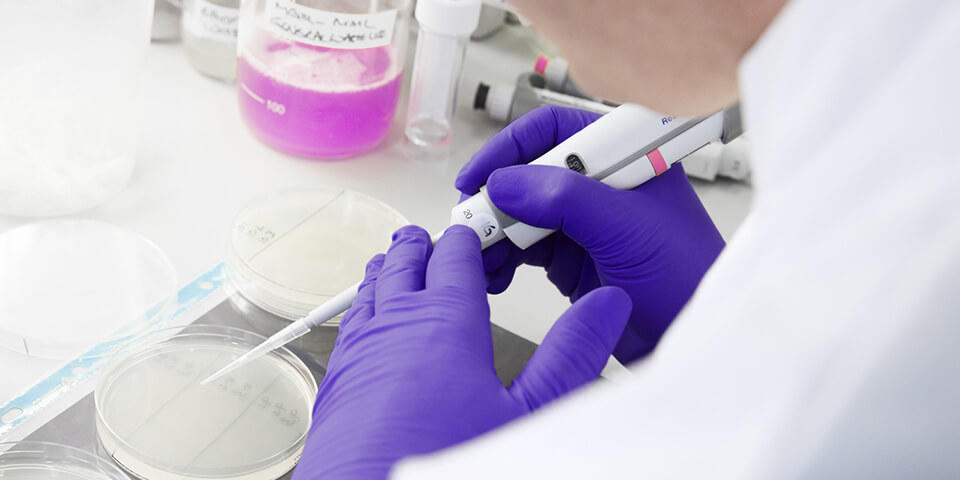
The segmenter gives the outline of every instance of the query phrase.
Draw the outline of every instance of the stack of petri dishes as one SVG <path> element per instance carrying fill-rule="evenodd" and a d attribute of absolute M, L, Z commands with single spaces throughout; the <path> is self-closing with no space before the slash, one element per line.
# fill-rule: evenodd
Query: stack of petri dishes
<path fill-rule="evenodd" d="M 54 220 L 31 223 L 0 234 L 0 317 L 0 346 L 28 357 L 56 359 L 72 359 L 82 356 L 97 356 L 166 322 L 176 305 L 176 275 L 170 260 L 155 244 L 135 232 L 103 222 L 86 220 Z"/>
<path fill-rule="evenodd" d="M 72 447 L 55 443 L 31 441 L 0 443 L 0 478 L 10 480 L 128 480 L 127 476 L 119 469 L 108 461 L 99 457 L 92 453 Z"/>

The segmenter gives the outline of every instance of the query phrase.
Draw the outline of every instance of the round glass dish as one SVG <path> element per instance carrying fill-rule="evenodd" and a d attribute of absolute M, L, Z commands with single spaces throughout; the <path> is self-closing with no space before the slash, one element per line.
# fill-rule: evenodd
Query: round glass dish
<path fill-rule="evenodd" d="M 373 255 L 387 251 L 393 231 L 409 223 L 402 215 L 384 203 L 365 195 L 345 189 L 318 189 L 283 192 L 252 203 L 237 216 L 231 235 L 226 267 L 229 285 L 252 304 L 272 314 L 294 321 L 363 277 L 366 264 Z"/>
<path fill-rule="evenodd" d="M 47 442 L 25 441 L 0 443 L 0 478 L 7 480 L 128 480 L 127 476 L 119 469 L 108 461 L 88 452 L 69 446 Z"/>
<path fill-rule="evenodd" d="M 98 356 L 109 350 L 109 346 L 134 337 L 169 319 L 176 304 L 176 274 L 168 258 L 155 244 L 135 232 L 103 222 L 84 220 L 56 220 L 31 223 L 0 234 L 0 346 L 28 356 L 45 358 L 70 359 L 80 356 Z"/>
<path fill-rule="evenodd" d="M 117 354 L 102 371 L 95 390 L 97 435 L 104 450 L 123 468 L 136 477 L 151 480 L 174 479 L 255 479 L 278 478 L 293 468 L 300 456 L 310 424 L 317 385 L 307 366 L 287 349 L 281 348 L 207 385 L 199 382 L 264 340 L 262 336 L 236 328 L 210 325 L 191 325 L 185 327 L 159 330 L 141 338 Z"/>

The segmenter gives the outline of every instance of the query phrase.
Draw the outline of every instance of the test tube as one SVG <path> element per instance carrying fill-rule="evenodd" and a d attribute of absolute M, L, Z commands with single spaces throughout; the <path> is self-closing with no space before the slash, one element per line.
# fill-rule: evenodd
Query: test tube
<path fill-rule="evenodd" d="M 473 106 L 475 110 L 486 110 L 493 119 L 508 123 L 512 122 L 528 112 L 542 105 L 553 105 L 580 109 L 606 115 L 616 107 L 602 103 L 574 96 L 543 89 L 543 78 L 535 73 L 520 74 L 515 84 L 496 84 L 491 86 L 481 82 L 476 90 Z"/>
<path fill-rule="evenodd" d="M 558 92 L 583 98 L 590 98 L 574 82 L 569 74 L 569 64 L 563 57 L 556 57 L 551 59 L 543 55 L 537 57 L 533 70 L 546 78 L 546 88 Z"/>
<path fill-rule="evenodd" d="M 477 28 L 482 4 L 481 0 L 418 0 L 415 14 L 420 26 L 411 81 L 405 135 L 413 143 L 420 146 L 435 146 L 447 143 L 451 138 L 457 91 L 465 53 L 470 34 Z"/>
<path fill-rule="evenodd" d="M 619 104 L 608 101 L 604 99 L 592 96 L 586 93 L 574 82 L 569 73 L 569 65 L 568 61 L 561 57 L 550 58 L 541 55 L 538 56 L 534 65 L 534 71 L 543 76 L 545 83 L 544 88 L 552 91 L 607 104 L 613 107 L 619 106 Z"/>

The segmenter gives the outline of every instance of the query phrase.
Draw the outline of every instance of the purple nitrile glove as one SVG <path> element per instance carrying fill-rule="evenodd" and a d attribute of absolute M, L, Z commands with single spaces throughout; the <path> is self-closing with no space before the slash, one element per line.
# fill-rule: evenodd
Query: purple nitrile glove
<path fill-rule="evenodd" d="M 479 239 L 471 229 L 461 226 L 451 227 L 433 248 L 428 234 L 417 226 L 399 229 L 388 252 L 371 260 L 353 306 L 345 316 L 314 406 L 311 430 L 293 479 L 385 478 L 393 464 L 402 457 L 430 452 L 467 440 L 525 414 L 598 377 L 624 327 L 631 308 L 629 298 L 620 288 L 600 288 L 575 303 L 559 318 L 525 368 L 508 389 L 503 386 L 495 373 L 491 329 Z"/>
<path fill-rule="evenodd" d="M 523 263 L 544 267 L 551 282 L 573 301 L 602 285 L 620 286 L 631 296 L 633 309 L 628 325 L 614 352 L 617 359 L 624 363 L 640 358 L 652 350 L 666 329 L 691 296 L 705 273 L 725 246 L 724 242 L 686 177 L 681 166 L 676 164 L 663 174 L 632 190 L 618 190 L 570 170 L 547 166 L 517 166 L 534 160 L 599 117 L 594 113 L 552 106 L 539 108 L 521 117 L 492 138 L 459 173 L 455 186 L 466 196 L 474 194 L 485 184 L 491 201 L 503 212 L 522 222 L 560 231 L 523 251 L 504 240 L 486 249 L 483 258 L 491 293 L 501 293 L 509 285 L 518 266 Z"/>

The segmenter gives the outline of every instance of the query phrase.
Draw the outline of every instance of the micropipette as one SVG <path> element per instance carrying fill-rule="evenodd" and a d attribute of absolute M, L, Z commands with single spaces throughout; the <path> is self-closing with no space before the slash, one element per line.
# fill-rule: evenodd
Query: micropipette
<path fill-rule="evenodd" d="M 631 189 L 667 171 L 671 165 L 704 146 L 717 141 L 728 143 L 742 133 L 739 104 L 709 116 L 693 119 L 653 116 L 648 109 L 626 103 L 594 122 L 530 163 L 571 169 L 619 189 Z M 516 221 L 495 207 L 483 188 L 479 193 L 456 205 L 452 210 L 451 224 L 461 224 L 472 228 L 478 234 L 483 249 L 506 238 L 523 250 L 551 234 L 552 230 L 532 226 Z M 357 295 L 358 282 L 316 308 L 303 318 L 292 323 L 201 382 L 205 384 L 299 337 L 348 309 Z M 432 236 L 435 243 L 442 233 Z"/>

